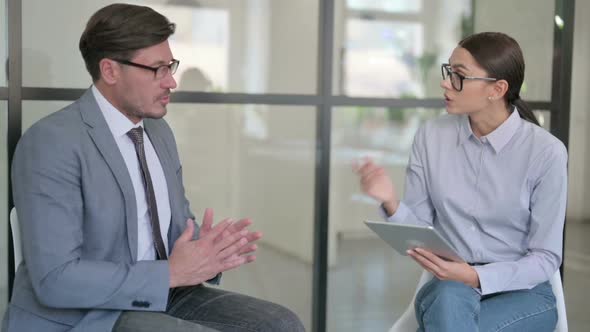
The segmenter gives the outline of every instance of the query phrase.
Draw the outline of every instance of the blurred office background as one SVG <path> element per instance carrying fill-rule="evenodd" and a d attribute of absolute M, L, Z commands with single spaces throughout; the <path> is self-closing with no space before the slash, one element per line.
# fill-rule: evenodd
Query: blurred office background
<path fill-rule="evenodd" d="M 414 133 L 422 123 L 443 113 L 440 68 L 461 38 L 474 32 L 503 31 L 514 37 L 523 49 L 527 66 L 522 98 L 531 101 L 541 125 L 569 143 L 569 190 L 564 272 L 565 297 L 571 331 L 588 331 L 590 327 L 585 301 L 590 295 L 590 159 L 590 96 L 590 44 L 589 1 L 575 1 L 575 24 L 572 28 L 574 0 L 148 0 L 127 2 L 151 6 L 177 24 L 177 33 L 170 38 L 172 51 L 181 64 L 175 76 L 179 85 L 166 118 L 176 135 L 185 174 L 185 187 L 194 212 L 200 216 L 206 207 L 214 208 L 217 218 L 251 216 L 255 228 L 264 233 L 256 263 L 225 274 L 221 287 L 283 304 L 298 313 L 309 331 L 386 331 L 407 306 L 421 270 L 407 258 L 398 255 L 363 226 L 363 219 L 378 219 L 377 204 L 361 193 L 351 167 L 353 160 L 369 155 L 387 168 L 402 193 L 404 173 Z M 73 102 L 91 83 L 78 50 L 78 40 L 91 13 L 114 1 L 44 0 L 0 0 L 0 221 L 0 313 L 8 302 L 9 276 L 9 159 L 16 140 L 33 122 Z"/>

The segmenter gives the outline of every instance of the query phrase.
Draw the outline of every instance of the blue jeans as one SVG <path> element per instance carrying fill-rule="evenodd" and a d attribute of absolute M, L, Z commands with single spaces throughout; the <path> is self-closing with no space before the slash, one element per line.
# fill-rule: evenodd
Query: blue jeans
<path fill-rule="evenodd" d="M 550 283 L 544 282 L 529 290 L 521 290 L 505 292 L 482 296 L 472 288 L 462 283 L 453 281 L 444 281 L 434 278 L 421 288 L 416 297 L 415 304 L 416 317 L 419 325 L 418 331 L 453 331 L 457 332 L 466 331 L 470 332 L 479 331 L 483 332 L 494 331 L 506 332 L 511 331 L 526 332 L 531 331 L 540 332 L 544 331 L 553 332 L 557 322 L 556 302 Z"/>
<path fill-rule="evenodd" d="M 304 328 L 298 317 L 291 311 L 279 305 L 247 296 L 210 287 L 198 286 L 177 288 L 170 291 L 167 312 L 141 312 L 129 311 L 123 312 L 112 331 L 117 332 L 146 331 L 163 332 L 211 332 L 215 331 L 270 332 L 280 331 L 291 332 L 305 332 Z"/>

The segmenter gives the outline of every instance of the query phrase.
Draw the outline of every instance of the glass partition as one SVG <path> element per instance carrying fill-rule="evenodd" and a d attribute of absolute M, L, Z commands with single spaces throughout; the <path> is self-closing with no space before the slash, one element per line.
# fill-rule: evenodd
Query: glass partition
<path fill-rule="evenodd" d="M 474 32 L 491 31 L 497 31 L 506 33 L 515 39 L 521 46 L 526 63 L 525 80 L 521 92 L 521 96 L 524 100 L 551 101 L 551 90 L 553 59 L 553 43 L 555 18 L 555 0 L 523 0 L 519 1 L 500 0 L 496 1 L 475 1 Z"/>
<path fill-rule="evenodd" d="M 330 198 L 329 260 L 328 291 L 328 331 L 386 331 L 403 311 L 412 297 L 420 270 L 413 262 L 399 255 L 365 226 L 363 220 L 381 220 L 378 210 L 379 203 L 361 192 L 357 175 L 352 170 L 352 163 L 367 156 L 386 168 L 399 193 L 404 193 L 405 171 L 414 135 L 419 127 L 427 120 L 442 114 L 444 110 L 432 109 L 353 107 L 338 107 L 332 113 L 332 144 Z"/>
<path fill-rule="evenodd" d="M 223 0 L 175 1 L 153 0 L 134 0 L 129 3 L 151 6 L 177 24 L 176 32 L 170 39 L 171 48 L 180 65 L 177 74 L 180 90 L 195 91 L 261 93 L 316 93 L 318 0 L 289 1 L 285 0 L 251 0 L 241 1 Z M 33 87 L 87 88 L 91 82 L 78 49 L 78 42 L 86 23 L 92 14 L 100 8 L 113 2 L 108 0 L 86 1 L 58 0 L 53 1 L 23 0 L 23 85 Z M 54 10 L 57 8 L 67 8 L 67 10 Z"/>
<path fill-rule="evenodd" d="M 6 0 L 0 0 L 0 87 L 7 86 L 7 70 L 8 48 L 7 46 L 8 36 L 7 18 L 6 11 Z"/>
<path fill-rule="evenodd" d="M 7 102 L 0 99 L 0 226 L 0 252 L 5 254 L 0 255 L 0 313 L 4 313 L 8 299 L 8 247 L 7 243 L 8 239 L 8 219 L 9 214 L 8 207 L 8 185 L 9 181 L 8 166 L 7 143 L 8 126 L 7 125 Z"/>
<path fill-rule="evenodd" d="M 493 31 L 504 32 L 515 38 L 523 50 L 526 64 L 526 75 L 521 95 L 525 100 L 548 101 L 551 97 L 553 41 L 554 12 L 555 0 L 497 1 L 446 0 L 402 1 L 366 1 L 336 0 L 334 47 L 334 93 L 356 97 L 421 98 L 441 98 L 439 63 L 448 62 L 448 58 L 460 40 L 474 32 Z"/>
<path fill-rule="evenodd" d="M 471 32 L 472 0 L 368 1 L 336 0 L 334 47 L 334 93 L 355 97 L 420 98 L 440 98 L 440 63 L 446 62 L 458 41 Z"/>

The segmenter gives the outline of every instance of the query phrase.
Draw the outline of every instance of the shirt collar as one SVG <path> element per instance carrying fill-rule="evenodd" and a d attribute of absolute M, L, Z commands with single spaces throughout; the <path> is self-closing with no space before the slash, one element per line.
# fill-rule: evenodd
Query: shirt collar
<path fill-rule="evenodd" d="M 512 112 L 508 119 L 492 132 L 486 136 L 491 145 L 498 154 L 512 138 L 519 128 L 522 120 L 521 119 L 518 111 L 515 106 Z"/>
<path fill-rule="evenodd" d="M 92 89 L 93 94 L 102 113 L 108 125 L 111 132 L 115 138 L 121 137 L 126 135 L 129 130 L 136 127 L 143 126 L 143 120 L 135 124 L 130 120 L 121 112 L 112 105 L 93 84 Z"/>
<path fill-rule="evenodd" d="M 497 128 L 492 132 L 484 137 L 490 144 L 497 154 L 499 153 L 516 133 L 522 121 L 516 107 L 515 106 L 509 117 Z M 459 123 L 458 144 L 461 145 L 472 136 L 475 136 L 471 128 L 468 115 L 462 115 Z"/>

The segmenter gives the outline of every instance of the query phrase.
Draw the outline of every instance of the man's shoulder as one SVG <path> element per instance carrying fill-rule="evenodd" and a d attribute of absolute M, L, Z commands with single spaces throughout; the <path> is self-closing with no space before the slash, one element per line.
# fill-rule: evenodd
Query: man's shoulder
<path fill-rule="evenodd" d="M 61 137 L 67 138 L 80 133 L 82 128 L 82 120 L 80 112 L 80 105 L 79 101 L 76 101 L 71 104 L 61 109 L 42 118 L 29 127 L 24 133 L 21 138 L 21 140 L 35 139 L 40 140 L 49 140 Z"/>

